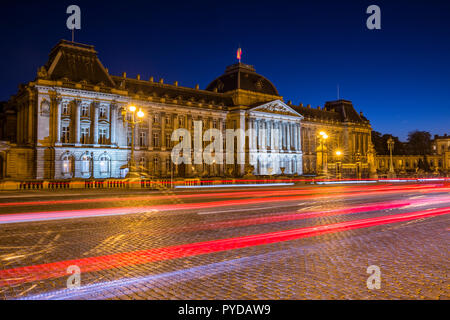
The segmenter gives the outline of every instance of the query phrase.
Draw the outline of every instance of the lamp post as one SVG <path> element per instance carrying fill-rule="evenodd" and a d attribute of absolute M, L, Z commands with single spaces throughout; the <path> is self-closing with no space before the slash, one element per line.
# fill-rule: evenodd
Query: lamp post
<path fill-rule="evenodd" d="M 388 140 L 387 143 L 390 154 L 389 172 L 389 176 L 390 178 L 395 177 L 395 173 L 393 163 L 393 151 L 395 142 L 394 141 L 391 136 Z"/>
<path fill-rule="evenodd" d="M 337 149 L 336 154 L 338 160 L 336 164 L 337 178 L 340 179 L 342 178 L 341 167 L 341 162 L 340 160 L 342 155 L 342 151 L 338 150 Z"/>
<path fill-rule="evenodd" d="M 131 152 L 129 164 L 129 170 L 126 178 L 137 178 L 141 177 L 137 169 L 136 171 L 135 154 L 135 126 L 142 122 L 145 115 L 141 109 L 137 110 L 136 106 L 131 105 L 126 108 L 122 108 L 121 112 L 122 114 L 124 128 L 128 124 L 131 129 Z M 130 116 L 128 119 L 128 114 Z"/>
<path fill-rule="evenodd" d="M 330 137 L 323 131 L 322 130 L 319 134 L 319 136 L 321 144 L 321 155 L 322 159 L 321 160 L 322 163 L 321 172 L 322 170 L 321 174 L 326 177 L 327 175 L 327 170 L 326 166 L 327 164 L 324 160 L 325 154 L 324 156 L 325 146 L 326 140 Z"/>

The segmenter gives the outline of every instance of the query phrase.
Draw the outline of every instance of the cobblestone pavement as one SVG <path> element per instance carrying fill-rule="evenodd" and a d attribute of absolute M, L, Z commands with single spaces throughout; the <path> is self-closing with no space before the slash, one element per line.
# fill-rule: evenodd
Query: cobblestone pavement
<path fill-rule="evenodd" d="M 0 296 L 4 299 L 30 298 L 35 299 L 306 299 L 449 299 L 448 265 L 450 220 L 447 214 L 334 232 L 321 235 L 206 253 L 164 258 L 148 263 L 128 262 L 120 266 L 110 265 L 88 272 L 81 271 L 81 288 L 67 290 L 68 275 L 25 281 L 15 273 L 18 268 L 85 258 L 96 259 L 103 256 L 255 235 L 375 218 L 394 216 L 405 213 L 450 207 L 450 196 L 447 188 L 435 187 L 430 193 L 429 185 L 414 189 L 409 185 L 396 186 L 296 187 L 187 192 L 163 193 L 134 191 L 126 192 L 47 193 L 39 192 L 27 194 L 0 193 Z M 20 214 L 37 212 L 39 216 L 63 211 L 95 213 L 106 208 L 134 208 L 135 212 L 124 215 L 100 216 L 15 223 L 3 223 L 2 217 L 14 218 Z M 366 282 L 369 276 L 366 269 L 372 265 L 379 266 L 381 273 L 381 289 L 368 290 Z M 345 210 L 373 204 L 381 206 L 371 209 Z M 166 206 L 157 212 L 148 208 Z M 51 267 L 46 266 L 43 272 L 50 272 Z"/>

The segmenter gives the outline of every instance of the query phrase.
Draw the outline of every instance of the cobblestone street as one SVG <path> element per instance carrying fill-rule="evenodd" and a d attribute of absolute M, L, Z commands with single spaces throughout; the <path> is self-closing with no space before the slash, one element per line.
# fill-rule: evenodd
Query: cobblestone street
<path fill-rule="evenodd" d="M 383 185 L 318 186 L 206 190 L 199 192 L 112 192 L 92 191 L 81 194 L 36 192 L 27 194 L 13 193 L 0 193 L 0 297 L 4 299 L 250 299 L 450 299 L 448 258 L 450 198 L 448 186 L 427 184 Z M 67 266 L 79 266 L 81 286 L 76 289 L 67 289 Z M 369 290 L 367 267 L 377 265 L 381 272 L 381 288 Z"/>

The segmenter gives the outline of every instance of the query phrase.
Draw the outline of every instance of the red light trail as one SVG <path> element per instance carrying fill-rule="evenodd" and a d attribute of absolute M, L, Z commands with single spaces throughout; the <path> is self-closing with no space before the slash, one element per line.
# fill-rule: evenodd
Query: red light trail
<path fill-rule="evenodd" d="M 309 227 L 240 237 L 216 240 L 137 251 L 94 257 L 63 261 L 45 264 L 2 270 L 0 272 L 0 287 L 23 283 L 67 276 L 66 270 L 70 266 L 75 265 L 81 268 L 82 272 L 90 272 L 143 264 L 159 261 L 181 258 L 250 247 L 317 236 L 326 234 L 395 223 L 449 214 L 450 207 L 398 214 L 394 215 L 377 217 Z"/>
<path fill-rule="evenodd" d="M 330 192 L 337 194 L 347 192 L 359 192 L 363 191 L 368 192 L 373 192 L 391 190 L 391 191 L 398 190 L 404 191 L 411 190 L 430 190 L 444 187 L 441 185 L 436 185 L 432 184 L 428 185 L 414 184 L 415 185 L 401 186 L 386 185 L 382 186 L 365 186 L 345 187 L 339 186 L 327 187 L 323 187 L 319 190 L 307 190 L 303 189 L 268 191 L 223 192 L 219 193 L 214 193 L 214 198 L 238 198 L 269 195 L 273 196 L 286 195 L 311 194 L 325 194 L 329 195 Z M 117 202 L 138 201 L 149 201 L 170 199 L 174 197 L 181 199 L 192 199 L 204 197 L 214 191 L 202 191 L 202 193 L 186 194 L 178 194 L 158 196 L 119 197 L 113 197 L 89 199 L 52 200 L 50 201 L 33 201 L 11 202 L 0 203 L 0 207 L 30 206 L 47 205 L 70 204 L 95 203 Z M 450 187 L 446 189 L 450 192 Z"/>
<path fill-rule="evenodd" d="M 109 208 L 53 211 L 6 214 L 0 215 L 0 224 L 13 223 L 67 219 L 96 217 L 133 214 L 137 213 L 148 212 L 187 210 L 194 210 L 221 207 L 241 205 L 261 204 L 275 202 L 283 202 L 287 201 L 328 199 L 333 198 L 369 196 L 375 193 L 373 189 L 369 191 L 345 193 L 316 195 L 274 197 L 216 201 L 197 203 L 167 204 L 163 205 L 118 207 Z M 390 194 L 405 193 L 405 188 L 399 188 L 387 189 L 382 188 L 375 191 L 377 195 L 383 194 L 384 195 Z M 418 188 L 421 193 L 428 193 L 450 191 L 450 188 L 443 188 L 441 187 L 424 190 Z M 411 190 L 410 185 L 406 190 Z"/>

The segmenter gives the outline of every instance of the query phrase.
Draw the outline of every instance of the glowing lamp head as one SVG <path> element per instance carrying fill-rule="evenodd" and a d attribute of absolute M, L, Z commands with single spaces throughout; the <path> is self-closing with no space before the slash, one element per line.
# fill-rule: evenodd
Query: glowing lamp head
<path fill-rule="evenodd" d="M 139 110 L 137 114 L 138 118 L 143 118 L 145 115 L 143 111 L 141 110 Z"/>
<path fill-rule="evenodd" d="M 323 131 L 322 130 L 319 134 L 322 136 L 326 135 L 327 134 Z"/>
<path fill-rule="evenodd" d="M 336 151 L 336 155 L 339 156 L 343 155 L 342 154 L 342 152 L 340 151 Z"/>
<path fill-rule="evenodd" d="M 326 134 L 322 135 L 323 139 L 325 139 L 325 140 L 329 138 L 330 137 Z"/>
<path fill-rule="evenodd" d="M 134 105 L 130 105 L 132 106 L 129 106 L 128 110 L 133 113 L 136 111 L 136 107 Z"/>

